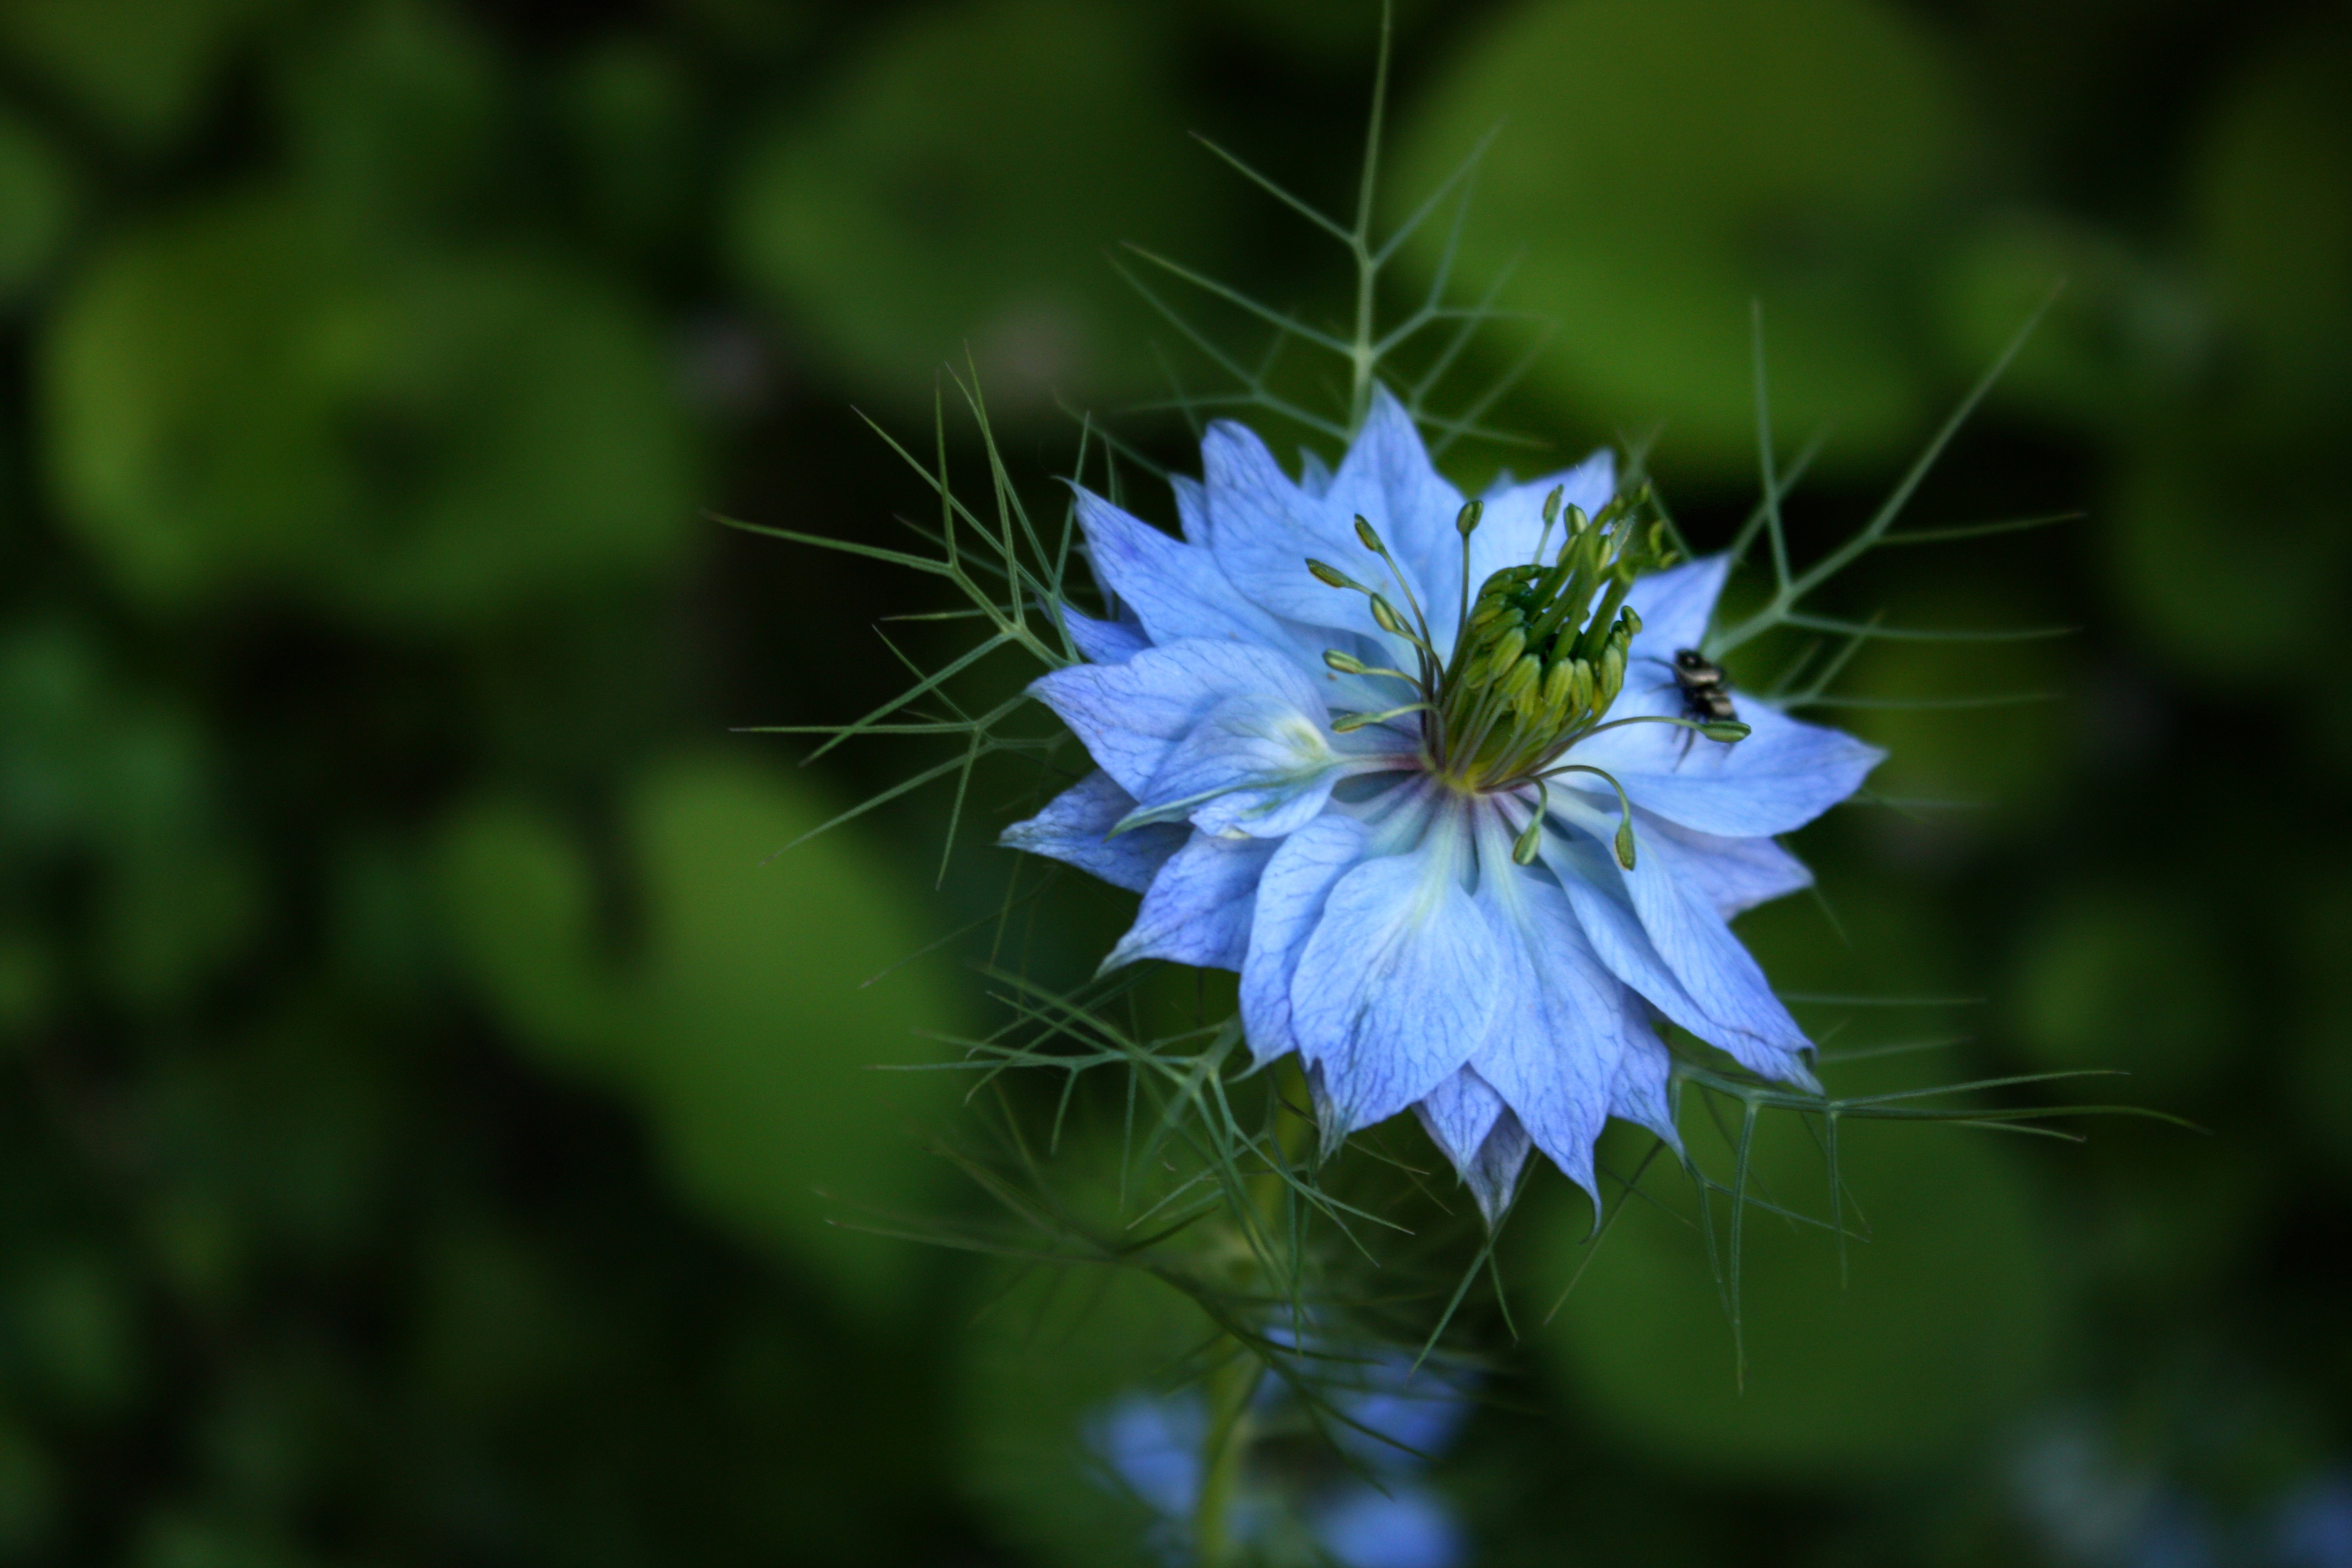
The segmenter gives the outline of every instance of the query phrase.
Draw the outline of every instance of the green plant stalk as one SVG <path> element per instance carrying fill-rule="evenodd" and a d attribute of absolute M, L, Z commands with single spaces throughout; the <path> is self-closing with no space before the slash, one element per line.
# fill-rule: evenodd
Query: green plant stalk
<path fill-rule="evenodd" d="M 1231 1528 L 1233 1504 L 1239 1487 L 1243 1461 L 1251 1441 L 1249 1408 L 1264 1370 L 1254 1355 L 1237 1344 L 1212 1381 L 1213 1419 L 1205 1443 L 1203 1477 L 1193 1521 L 1198 1560 L 1202 1568 L 1220 1568 L 1233 1561 L 1235 1545 Z"/>
<path fill-rule="evenodd" d="M 1235 1342 L 1226 1363 L 1210 1379 L 1212 1418 L 1203 1447 L 1202 1488 L 1193 1514 L 1193 1534 L 1200 1568 L 1220 1568 L 1234 1561 L 1236 1547 L 1232 1530 L 1233 1507 L 1239 1489 L 1243 1465 L 1252 1440 L 1250 1408 L 1266 1368 L 1248 1347 Z M 1296 1159 L 1299 1146 L 1311 1147 L 1316 1131 L 1310 1121 L 1290 1111 L 1286 1105 L 1306 1099 L 1306 1085 L 1296 1061 L 1283 1063 L 1273 1074 L 1272 1134 L 1282 1161 Z M 1286 1205 L 1284 1176 L 1271 1168 L 1247 1180 L 1251 1220 L 1269 1246 L 1279 1234 Z"/>

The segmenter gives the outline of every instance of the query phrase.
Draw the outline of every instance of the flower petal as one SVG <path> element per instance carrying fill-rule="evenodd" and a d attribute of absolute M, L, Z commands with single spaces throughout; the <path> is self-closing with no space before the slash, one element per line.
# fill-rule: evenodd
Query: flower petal
<path fill-rule="evenodd" d="M 1674 1122 L 1669 1089 L 1672 1058 L 1664 1043 L 1646 1024 L 1630 1041 L 1620 1063 L 1612 1099 L 1611 1114 L 1646 1128 L 1663 1139 L 1678 1155 L 1683 1151 L 1678 1131 Z"/>
<path fill-rule="evenodd" d="M 1673 842 L 1663 837 L 1639 844 L 1635 870 L 1622 871 L 1603 842 L 1616 831 L 1615 816 L 1579 799 L 1574 792 L 1554 792 L 1553 816 L 1573 822 L 1591 837 L 1547 833 L 1540 852 L 1559 879 L 1580 926 L 1604 965 L 1675 1023 L 1727 1052 L 1754 1072 L 1807 1086 L 1813 1080 L 1796 1054 L 1810 1045 L 1773 993 L 1760 969 L 1716 912 L 1692 897 L 1683 885 Z"/>
<path fill-rule="evenodd" d="M 1307 657 L 1290 632 L 1241 594 L 1226 577 L 1212 552 L 1169 536 L 1082 488 L 1076 490 L 1076 512 L 1096 578 L 1138 617 L 1152 642 L 1163 645 L 1182 639 L 1239 640 Z"/>
<path fill-rule="evenodd" d="M 1650 658 L 1670 664 L 1675 651 L 1702 647 L 1714 608 L 1731 566 L 1729 554 L 1718 553 L 1644 575 L 1635 581 L 1626 599 L 1643 625 L 1629 649 L 1629 661 Z"/>
<path fill-rule="evenodd" d="M 1003 846 L 1064 861 L 1114 885 L 1137 892 L 1144 890 L 1191 835 L 1182 825 L 1156 825 L 1111 837 L 1111 829 L 1135 807 L 1135 801 L 1108 772 L 1098 769 L 1055 798 L 1037 816 L 1005 828 L 998 842 Z"/>
<path fill-rule="evenodd" d="M 1365 826 L 1351 818 L 1328 814 L 1314 820 L 1281 842 L 1261 877 L 1240 991 L 1240 1002 L 1246 1037 L 1255 1062 L 1266 1064 L 1298 1048 L 1292 1025 L 1291 990 L 1301 952 L 1323 915 L 1328 894 L 1339 879 L 1364 858 L 1369 835 Z"/>
<path fill-rule="evenodd" d="M 1083 658 L 1094 664 L 1121 664 L 1151 644 L 1139 622 L 1124 616 L 1110 620 L 1097 619 L 1064 605 L 1062 613 L 1072 641 Z"/>
<path fill-rule="evenodd" d="M 1344 761 L 1323 731 L 1319 699 L 1310 714 L 1286 696 L 1245 691 L 1223 700 L 1171 749 L 1129 822 L 1166 821 L 1185 816 L 1202 831 L 1275 838 L 1289 835 L 1322 810 Z"/>
<path fill-rule="evenodd" d="M 1210 521 L 1205 489 L 1201 481 L 1186 475 L 1171 474 L 1169 478 L 1178 510 L 1181 535 L 1184 542 L 1197 549 L 1208 548 Z"/>
<path fill-rule="evenodd" d="M 1077 666 L 1050 672 L 1031 684 L 1030 691 L 1049 704 L 1079 738 L 1092 756 L 1132 795 L 1141 795 L 1165 763 L 1171 749 L 1227 697 L 1252 692 L 1280 694 L 1309 712 L 1320 706 L 1319 693 L 1302 669 L 1267 648 L 1235 642 L 1188 639 L 1143 650 L 1122 664 Z"/>
<path fill-rule="evenodd" d="M 1441 1500 L 1417 1484 L 1391 1483 L 1384 1489 L 1357 1481 L 1339 1490 L 1315 1510 L 1311 1527 L 1323 1553 L 1342 1568 L 1459 1568 L 1469 1560 L 1468 1543 L 1461 1528 Z"/>
<path fill-rule="evenodd" d="M 1484 911 L 1460 882 L 1460 851 L 1443 824 L 1421 849 L 1358 865 L 1332 888 L 1321 917 L 1300 956 L 1291 988 L 1292 1025 L 1303 1059 L 1323 1066 L 1335 1119 L 1322 1128 L 1326 1148 L 1335 1150 L 1349 1132 L 1402 1111 L 1455 1072 L 1486 1033 L 1497 1004 L 1494 979 L 1501 954 Z"/>
<path fill-rule="evenodd" d="M 1681 858 L 1681 868 L 1693 890 L 1727 920 L 1747 909 L 1812 885 L 1811 870 L 1771 837 L 1725 837 L 1700 832 L 1637 809 L 1637 835 L 1642 843 L 1659 837 L 1669 837 L 1690 852 Z"/>
<path fill-rule="evenodd" d="M 1841 731 L 1793 720 L 1751 697 L 1734 695 L 1738 717 L 1752 731 L 1736 743 L 1714 742 L 1675 726 L 1643 723 L 1610 731 L 1573 748 L 1570 760 L 1603 768 L 1615 776 L 1638 805 L 1689 827 L 1725 837 L 1763 837 L 1795 830 L 1853 794 L 1886 753 Z M 1633 708 L 1622 699 L 1610 716 L 1622 717 Z M 1679 712 L 1679 697 L 1665 703 L 1665 711 Z"/>
<path fill-rule="evenodd" d="M 1468 1065 L 1441 1083 L 1413 1106 L 1415 1115 L 1430 1136 L 1458 1171 L 1467 1172 L 1499 1117 L 1507 1110 L 1502 1097 Z"/>
<path fill-rule="evenodd" d="M 1360 515 L 1372 524 L 1412 580 L 1434 631 L 1449 640 L 1461 571 L 1461 544 L 1454 524 L 1465 498 L 1435 470 L 1412 416 L 1385 386 L 1375 385 L 1365 420 L 1322 498 L 1327 512 L 1352 533 L 1352 518 Z M 1385 590 L 1386 574 L 1364 579 Z"/>
<path fill-rule="evenodd" d="M 1519 870 L 1509 860 L 1509 837 L 1496 823 L 1485 856 L 1496 872 L 1483 879 L 1479 895 L 1502 939 L 1507 963 L 1495 982 L 1500 1001 L 1493 1025 L 1471 1059 L 1482 1077 L 1500 1093 L 1535 1143 L 1560 1170 L 1598 1200 L 1592 1147 L 1607 1120 L 1618 1064 L 1625 1047 L 1628 1018 L 1626 985 L 1600 961 L 1575 921 L 1566 894 L 1551 880 Z"/>
<path fill-rule="evenodd" d="M 1320 500 L 1328 495 L 1333 479 L 1332 471 L 1321 455 L 1310 447 L 1301 446 L 1299 452 L 1298 487 L 1311 498 Z"/>
<path fill-rule="evenodd" d="M 1413 1106 L 1416 1116 L 1467 1185 L 1490 1227 L 1498 1222 L 1510 1203 L 1521 1170 L 1533 1146 L 1523 1126 L 1498 1093 L 1467 1065 Z"/>
<path fill-rule="evenodd" d="M 1253 909 L 1258 880 L 1278 846 L 1269 839 L 1223 837 L 1195 831 L 1150 884 L 1134 924 L 1102 963 L 1104 973 L 1142 959 L 1156 958 L 1198 966 L 1240 970 L 1248 950 Z"/>
<path fill-rule="evenodd" d="M 1381 650 L 1379 661 L 1412 668 L 1411 646 L 1380 629 L 1365 595 L 1329 586 L 1314 576 L 1306 564 L 1310 558 L 1322 560 L 1389 596 L 1401 615 L 1411 616 L 1385 565 L 1366 552 L 1352 530 L 1352 514 L 1308 495 L 1287 479 L 1255 433 L 1229 421 L 1212 425 L 1202 447 L 1210 511 L 1212 549 L 1225 577 L 1258 608 L 1302 626 L 1341 628 L 1370 640 Z M 1416 595 L 1422 588 L 1407 565 L 1407 586 Z"/>

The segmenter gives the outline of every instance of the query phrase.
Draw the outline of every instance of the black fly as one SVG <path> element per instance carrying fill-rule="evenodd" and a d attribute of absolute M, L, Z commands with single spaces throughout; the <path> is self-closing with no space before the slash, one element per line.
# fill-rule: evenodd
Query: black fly
<path fill-rule="evenodd" d="M 1683 700 L 1683 718 L 1695 723 L 1737 720 L 1738 714 L 1731 700 L 1727 679 L 1723 669 L 1695 648 L 1684 648 L 1675 654 L 1671 669 Z M 1685 758 L 1697 737 L 1696 731 L 1686 731 L 1681 756 Z"/>

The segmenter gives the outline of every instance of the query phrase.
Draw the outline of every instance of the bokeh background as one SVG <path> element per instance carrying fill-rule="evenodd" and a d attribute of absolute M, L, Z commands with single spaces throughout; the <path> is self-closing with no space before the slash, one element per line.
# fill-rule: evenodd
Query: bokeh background
<path fill-rule="evenodd" d="M 978 1205 L 923 1136 L 958 1115 L 944 1076 L 870 1073 L 987 1016 L 974 966 L 1011 858 L 986 843 L 1014 795 L 982 786 L 940 878 L 951 791 L 922 791 L 770 862 L 770 850 L 937 756 L 888 741 L 829 754 L 735 727 L 854 718 L 902 673 L 876 621 L 939 605 L 920 582 L 714 525 L 704 510 L 886 544 L 925 494 L 852 409 L 926 444 L 936 365 L 970 350 L 1017 480 L 1050 511 L 1085 408 L 1148 456 L 1183 466 L 1183 422 L 1130 408 L 1216 377 L 1117 277 L 1109 248 L 1135 240 L 1323 321 L 1342 310 L 1345 258 L 1186 138 L 1202 131 L 1335 209 L 1351 199 L 1375 26 L 1362 0 L 5 0 L 0 43 L 0 1558 L 140 1567 L 1139 1561 L 1139 1541 L 1068 1528 L 1100 1480 L 1000 1486 L 1008 1430 L 1149 1375 L 1138 1336 L 1024 1323 L 976 1263 L 827 1223 Z M 1460 364 L 1464 397 L 1536 354 L 1490 416 L 1540 447 L 1447 454 L 1468 484 L 1658 429 L 1653 469 L 1695 536 L 1726 539 L 1755 491 L 1748 308 L 1762 301 L 1783 447 L 1829 433 L 1795 510 L 1801 552 L 1851 528 L 2054 279 L 2068 291 L 1918 502 L 1923 526 L 2080 509 L 2049 531 L 1881 556 L 1833 604 L 1901 626 L 2076 628 L 2060 639 L 1874 646 L 1840 688 L 1861 697 L 2042 696 L 2015 707 L 1835 713 L 1895 749 L 1880 794 L 1801 837 L 1824 888 L 1742 922 L 1788 989 L 1948 1001 L 1806 1015 L 1840 1048 L 1943 1039 L 1931 1075 L 2128 1068 L 2060 1094 L 2161 1107 L 2208 1130 L 2104 1120 L 2079 1148 L 1938 1128 L 1854 1138 L 1853 1181 L 1875 1232 L 1843 1293 L 1827 1247 L 1751 1226 L 1745 1394 L 1699 1247 L 1668 1219 L 1633 1214 L 1556 1318 L 1526 1332 L 1436 1481 L 1487 1563 L 2352 1564 L 2352 724 L 2339 607 L 2352 585 L 2352 23 L 2340 5 L 2175 0 L 1402 0 L 1387 213 L 1399 215 L 1497 123 L 1455 264 L 1514 310 Z M 1532 1194 L 1507 1262 L 1540 1306 L 1577 1266 L 1588 1214 L 1554 1177 Z M 1098 953 L 1121 915 L 1108 894 L 1034 910 L 1045 947 Z M 1400 258 L 1397 304 L 1440 264 L 1433 241 Z M 899 646 L 936 660 L 957 628 L 910 622 Z"/>

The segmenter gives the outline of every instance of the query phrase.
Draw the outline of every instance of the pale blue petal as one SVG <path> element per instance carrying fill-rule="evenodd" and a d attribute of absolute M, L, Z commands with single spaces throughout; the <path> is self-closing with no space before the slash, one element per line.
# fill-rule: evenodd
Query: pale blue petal
<path fill-rule="evenodd" d="M 1211 518 L 1211 544 L 1224 576 L 1262 610 L 1302 626 L 1340 628 L 1356 633 L 1382 649 L 1381 662 L 1410 661 L 1409 646 L 1380 630 L 1365 595 L 1327 585 L 1307 571 L 1307 561 L 1318 558 L 1390 596 L 1401 615 L 1411 615 L 1382 563 L 1364 549 L 1353 531 L 1352 514 L 1309 496 L 1285 476 L 1260 438 L 1242 426 L 1221 421 L 1212 426 L 1202 446 Z"/>
<path fill-rule="evenodd" d="M 1319 725 L 1319 700 L 1311 716 L 1286 695 L 1248 691 L 1223 699 L 1171 749 L 1142 795 L 1134 821 L 1166 820 L 1182 815 L 1208 833 L 1240 833 L 1268 838 L 1285 837 L 1318 814 L 1328 798 L 1343 761 Z"/>
<path fill-rule="evenodd" d="M 1602 448 L 1578 466 L 1521 484 L 1498 485 L 1482 497 L 1482 520 L 1471 541 L 1471 596 L 1494 572 L 1535 562 L 1539 543 L 1549 560 L 1565 541 L 1564 526 L 1554 524 L 1546 545 L 1542 511 L 1544 500 L 1556 486 L 1563 490 L 1563 506 L 1577 505 L 1589 515 L 1596 513 L 1614 494 L 1613 457 Z"/>
<path fill-rule="evenodd" d="M 1318 452 L 1303 445 L 1299 450 L 1299 473 L 1297 482 L 1300 489 L 1312 498 L 1320 500 L 1328 495 L 1333 478 L 1329 466 Z"/>
<path fill-rule="evenodd" d="M 1631 660 L 1650 658 L 1670 662 L 1678 650 L 1700 648 L 1731 563 L 1727 553 L 1705 557 L 1637 578 L 1625 601 L 1636 612 L 1643 626 L 1628 650 Z"/>
<path fill-rule="evenodd" d="M 1604 845 L 1616 832 L 1616 816 L 1574 791 L 1554 791 L 1552 814 L 1592 836 L 1581 840 L 1548 833 L 1544 857 L 1559 875 L 1578 920 L 1604 964 L 1684 1027 L 1724 1049 L 1752 1070 L 1794 1083 L 1811 1083 L 1810 1074 L 1793 1054 L 1810 1046 L 1756 963 L 1719 915 L 1689 889 L 1682 858 L 1691 851 L 1666 837 L 1638 844 L 1635 868 L 1623 872 Z"/>
<path fill-rule="evenodd" d="M 1170 750 L 1226 697 L 1249 692 L 1273 692 L 1320 703 L 1311 681 L 1297 666 L 1266 648 L 1240 643 L 1193 639 L 1147 648 L 1122 664 L 1076 666 L 1048 673 L 1031 684 L 1030 691 L 1051 706 L 1084 743 L 1091 756 L 1132 795 L 1142 795 L 1167 759 Z"/>
<path fill-rule="evenodd" d="M 1489 1226 L 1496 1224 L 1511 1200 L 1519 1173 L 1532 1145 L 1523 1126 L 1497 1093 L 1472 1067 L 1465 1067 L 1413 1107 L 1419 1120 L 1466 1184 Z"/>
<path fill-rule="evenodd" d="M 1248 949 L 1254 901 L 1258 880 L 1278 846 L 1273 840 L 1223 837 L 1195 831 L 1150 883 L 1134 924 L 1102 963 L 1103 973 L 1150 957 L 1202 967 L 1241 970 Z"/>
<path fill-rule="evenodd" d="M 1498 1223 L 1513 1199 L 1520 1173 L 1533 1148 L 1531 1138 L 1516 1114 L 1506 1110 L 1480 1148 L 1475 1163 L 1461 1172 L 1490 1227 Z"/>
<path fill-rule="evenodd" d="M 1634 804 L 1702 832 L 1728 837 L 1759 837 L 1793 831 L 1853 794 L 1885 753 L 1843 732 L 1789 718 L 1755 699 L 1735 692 L 1735 708 L 1752 733 L 1737 742 L 1715 742 L 1679 727 L 1643 722 L 1607 731 L 1572 748 L 1570 761 L 1602 768 L 1618 779 Z M 1634 692 L 1635 672 L 1654 669 L 1645 663 L 1629 669 L 1628 695 L 1610 710 L 1612 719 L 1644 710 L 1680 714 L 1680 696 Z"/>
<path fill-rule="evenodd" d="M 1672 1057 L 1662 1040 L 1643 1018 L 1637 1033 L 1629 1033 L 1627 1048 L 1620 1062 L 1612 1099 L 1611 1114 L 1653 1131 L 1679 1154 L 1683 1147 L 1673 1117 L 1669 1089 Z M 1637 1000 L 1632 1009 L 1638 1012 Z"/>
<path fill-rule="evenodd" d="M 1761 903 L 1813 885 L 1810 869 L 1770 837 L 1724 837 L 1704 833 L 1637 810 L 1637 834 L 1643 844 L 1664 837 L 1689 852 L 1681 858 L 1680 868 L 1693 890 L 1726 919 Z"/>
<path fill-rule="evenodd" d="M 1326 1148 L 1335 1150 L 1349 1132 L 1397 1115 L 1456 1071 L 1486 1033 L 1497 1002 L 1493 978 L 1501 956 L 1483 910 L 1461 884 L 1457 856 L 1440 833 L 1420 849 L 1360 864 L 1338 881 L 1301 955 L 1291 986 L 1292 1025 L 1302 1058 L 1323 1067 L 1336 1120 L 1322 1128 Z"/>
<path fill-rule="evenodd" d="M 1110 620 L 1097 619 L 1065 605 L 1062 613 L 1072 641 L 1084 659 L 1096 664 L 1119 664 L 1151 645 L 1139 622 L 1125 617 Z"/>
<path fill-rule="evenodd" d="M 1450 638 L 1461 572 L 1461 542 L 1454 525 L 1465 497 L 1435 471 L 1412 417 L 1385 386 L 1375 386 L 1365 421 L 1323 496 L 1326 510 L 1352 532 L 1352 519 L 1359 514 L 1370 521 L 1404 567 L 1438 636 Z M 1385 588 L 1385 576 L 1363 580 Z M 1365 558 L 1360 545 L 1354 557 Z"/>
<path fill-rule="evenodd" d="M 1082 488 L 1077 492 L 1076 514 L 1087 542 L 1090 563 L 1098 581 L 1137 616 L 1153 643 L 1163 645 L 1185 638 L 1241 641 L 1285 650 L 1305 659 L 1294 637 L 1268 614 L 1240 594 L 1221 571 L 1214 556 L 1153 528 Z"/>
<path fill-rule="evenodd" d="M 1298 1048 L 1292 1025 L 1291 988 L 1300 955 L 1321 918 L 1331 889 L 1365 857 L 1368 829 L 1350 818 L 1328 815 L 1316 819 L 1280 843 L 1261 877 L 1240 991 L 1241 1008 L 1248 1043 L 1256 1062 L 1268 1063 Z"/>
<path fill-rule="evenodd" d="M 1111 830 L 1137 804 L 1108 773 L 1098 769 L 1050 802 L 1037 816 L 1007 827 L 998 839 L 1003 846 L 1057 859 L 1129 890 L 1142 892 L 1191 835 L 1183 825 L 1156 825 L 1111 837 Z"/>
<path fill-rule="evenodd" d="M 1197 549 L 1207 549 L 1209 542 L 1210 521 L 1205 489 L 1200 481 L 1186 475 L 1171 474 L 1170 479 L 1178 511 L 1181 534 L 1185 542 Z"/>
<path fill-rule="evenodd" d="M 1476 1160 L 1477 1152 L 1506 1108 L 1503 1098 L 1470 1067 L 1465 1066 L 1442 1082 L 1413 1107 L 1419 1121 L 1458 1172 L 1465 1170 Z"/>
<path fill-rule="evenodd" d="M 1464 1531 L 1440 1500 L 1422 1488 L 1409 1484 L 1391 1485 L 1385 1493 L 1360 1481 L 1348 1487 L 1317 1510 L 1312 1527 L 1324 1552 L 1342 1568 L 1461 1568 L 1468 1560 L 1468 1542 Z"/>
<path fill-rule="evenodd" d="M 1502 940 L 1506 963 L 1495 979 L 1500 1001 L 1493 1025 L 1472 1058 L 1480 1075 L 1499 1092 L 1536 1145 L 1568 1176 L 1598 1198 L 1591 1149 L 1606 1120 L 1620 1058 L 1625 1048 L 1623 984 L 1599 959 L 1572 914 L 1567 895 L 1550 879 L 1516 868 L 1508 859 L 1508 837 L 1499 834 L 1488 848 L 1488 863 L 1498 869 L 1484 880 L 1479 893 Z"/>

